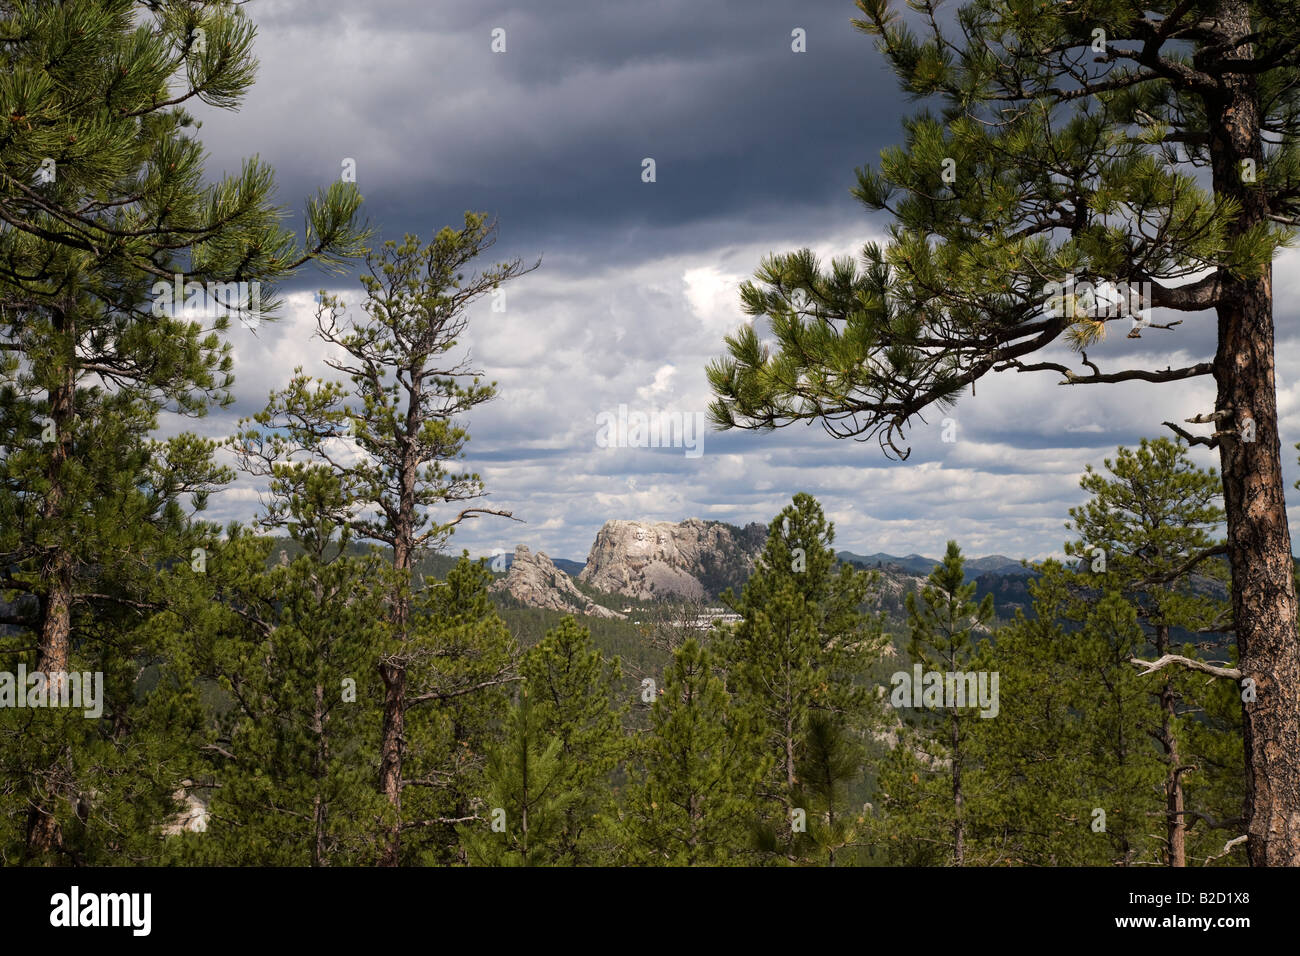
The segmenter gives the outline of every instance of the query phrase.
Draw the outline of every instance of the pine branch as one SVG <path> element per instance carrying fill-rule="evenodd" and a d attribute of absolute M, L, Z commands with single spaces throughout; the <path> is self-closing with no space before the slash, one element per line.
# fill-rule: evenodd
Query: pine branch
<path fill-rule="evenodd" d="M 1203 561 L 1211 557 L 1228 554 L 1227 544 L 1220 544 L 1197 553 L 1172 570 L 1164 574 L 1144 578 L 1133 585 L 1133 589 L 1143 589 L 1154 585 L 1167 583 L 1184 575 Z"/>
<path fill-rule="evenodd" d="M 1140 672 L 1139 676 L 1146 676 L 1155 672 L 1170 664 L 1177 664 L 1189 669 L 1236 681 L 1242 678 L 1242 672 L 1238 669 L 1221 667 L 1179 655 L 1167 654 L 1153 662 L 1142 660 L 1136 657 L 1128 659 L 1130 663 L 1147 669 Z"/>
<path fill-rule="evenodd" d="M 408 706 L 430 701 L 448 700 L 468 694 L 488 687 L 522 681 L 521 675 L 485 681 L 452 691 L 440 692 L 432 692 L 408 698 L 407 702 Z"/>
<path fill-rule="evenodd" d="M 1248 835 L 1241 835 L 1226 842 L 1221 853 L 1208 857 L 1203 865 L 1207 865 L 1214 860 L 1227 856 L 1235 846 L 1244 843 L 1248 841 Z"/>
<path fill-rule="evenodd" d="M 1082 363 L 1093 371 L 1088 375 L 1082 375 L 1061 364 L 1052 362 L 1024 363 L 1017 361 L 1007 361 L 993 370 L 998 371 L 1013 369 L 1018 372 L 1054 371 L 1064 375 L 1061 385 L 1090 384 L 1098 383 L 1107 384 L 1128 381 L 1144 381 L 1154 383 L 1177 381 L 1213 373 L 1213 363 L 1202 363 L 1177 369 L 1168 367 L 1164 370 L 1131 369 L 1108 373 L 1102 373 L 1096 364 L 1087 359 L 1086 353 L 1081 353 Z"/>
<path fill-rule="evenodd" d="M 441 817 L 415 821 L 408 821 L 400 824 L 400 829 L 404 831 L 412 829 L 451 825 L 482 820 L 481 816 L 475 815 L 453 818 Z"/>
<path fill-rule="evenodd" d="M 1212 449 L 1217 447 L 1219 442 L 1217 437 L 1207 437 L 1194 435 L 1175 423 L 1167 421 L 1162 423 L 1191 445 L 1204 445 Z"/>

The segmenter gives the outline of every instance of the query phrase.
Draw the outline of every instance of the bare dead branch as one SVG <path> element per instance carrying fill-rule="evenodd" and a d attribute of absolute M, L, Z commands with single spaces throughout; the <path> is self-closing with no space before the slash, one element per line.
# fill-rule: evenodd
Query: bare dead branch
<path fill-rule="evenodd" d="M 514 676 L 485 681 L 452 691 L 438 692 L 432 692 L 412 697 L 407 700 L 408 706 L 431 701 L 452 699 L 467 694 L 492 686 L 522 681 L 524 677 Z"/>
<path fill-rule="evenodd" d="M 1176 664 L 1193 670 L 1236 681 L 1242 678 L 1242 672 L 1238 669 L 1218 666 L 1179 655 L 1167 654 L 1153 662 L 1142 660 L 1135 657 L 1129 659 L 1130 663 L 1145 668 L 1138 676 L 1145 676 L 1155 672 L 1170 664 Z"/>
<path fill-rule="evenodd" d="M 1218 438 L 1214 437 L 1197 436 L 1178 425 L 1168 421 L 1162 423 L 1190 445 L 1204 445 L 1212 449 L 1217 447 L 1219 443 Z"/>
<path fill-rule="evenodd" d="M 452 825 L 481 820 L 481 816 L 475 815 L 453 818 L 436 818 L 414 821 L 401 822 L 400 828 L 404 831 L 412 829 L 436 826 Z"/>
<path fill-rule="evenodd" d="M 1248 839 L 1248 835 L 1241 835 L 1226 842 L 1221 853 L 1208 857 L 1203 865 L 1207 865 L 1214 860 L 1227 856 L 1233 848 L 1240 844 L 1245 843 Z"/>

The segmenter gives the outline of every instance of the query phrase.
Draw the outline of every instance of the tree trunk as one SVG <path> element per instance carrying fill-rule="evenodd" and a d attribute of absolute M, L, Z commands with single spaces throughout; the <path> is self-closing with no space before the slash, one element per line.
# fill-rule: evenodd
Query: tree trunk
<path fill-rule="evenodd" d="M 410 603 L 406 588 L 413 562 L 415 529 L 415 489 L 418 466 L 415 444 L 421 425 L 420 412 L 420 374 L 423 370 L 422 365 L 410 370 L 410 380 L 414 383 L 409 392 L 404 436 L 399 439 L 402 443 L 398 512 L 394 534 L 394 568 L 402 578 L 400 591 L 393 599 L 394 631 L 397 641 L 406 641 L 410 616 Z M 405 660 L 397 659 L 379 665 L 385 692 L 381 737 L 380 788 L 394 811 L 381 860 L 381 866 L 398 866 L 400 862 L 402 772 L 407 673 Z"/>
<path fill-rule="evenodd" d="M 1176 695 L 1171 681 L 1166 680 L 1160 689 L 1161 719 L 1160 737 L 1167 764 L 1165 783 L 1166 809 L 1166 840 L 1167 844 L 1166 865 L 1173 867 L 1186 867 L 1186 825 L 1184 792 L 1181 783 L 1181 776 L 1185 769 L 1181 765 L 1177 736 L 1174 731 L 1176 715 Z M 1156 627 L 1156 649 L 1158 658 L 1169 652 L 1169 626 L 1160 622 Z"/>
<path fill-rule="evenodd" d="M 37 667 L 52 680 L 68 671 L 70 658 L 71 620 L 74 580 L 73 558 L 61 536 L 56 532 L 54 548 L 45 558 L 42 576 L 46 589 Z M 42 508 L 42 522 L 59 532 L 58 525 L 67 519 L 63 513 L 65 504 L 64 473 L 71 443 L 74 420 L 75 369 L 70 365 L 60 373 L 62 380 L 48 392 L 49 416 L 54 424 L 55 436 L 46 470 L 48 489 Z"/>
<path fill-rule="evenodd" d="M 950 742 L 952 750 L 952 790 L 954 802 L 954 865 L 959 867 L 964 865 L 964 820 L 963 816 L 964 802 L 961 774 L 962 767 L 961 761 L 959 717 L 954 710 L 950 718 Z"/>
<path fill-rule="evenodd" d="M 1297 610 L 1290 536 L 1286 518 L 1275 390 L 1271 268 L 1266 267 L 1258 277 L 1242 281 L 1221 270 L 1224 287 L 1218 306 L 1218 349 L 1214 364 L 1229 557 L 1232 570 L 1232 607 L 1243 687 L 1245 760 L 1249 784 L 1246 801 L 1248 852 L 1251 865 L 1300 865 L 1300 653 L 1297 646 Z M 1268 220 L 1267 200 L 1260 183 L 1243 181 L 1243 160 L 1262 170 L 1259 98 L 1254 76 L 1224 71 L 1219 94 L 1206 98 L 1214 184 L 1218 196 L 1236 198 L 1243 210 L 1233 228 L 1238 234 Z M 1229 39 L 1250 33 L 1249 5 L 1243 0 L 1222 0 L 1216 19 Z M 1251 45 L 1243 45 L 1224 59 L 1253 57 Z"/>
<path fill-rule="evenodd" d="M 528 836 L 529 776 L 529 746 L 532 741 L 532 737 L 526 726 L 523 736 L 522 785 L 521 815 L 521 840 L 522 862 L 524 866 L 530 866 Z"/>
<path fill-rule="evenodd" d="M 786 788 L 786 796 L 787 824 L 790 819 L 793 808 L 793 798 L 797 782 L 795 751 L 795 730 L 793 716 L 791 712 L 793 705 L 790 695 L 790 689 L 787 681 L 783 731 L 784 743 L 784 765 Z"/>
<path fill-rule="evenodd" d="M 36 669 L 46 676 L 48 691 L 52 697 L 60 692 L 70 666 L 71 638 L 71 616 L 74 593 L 74 561 L 58 526 L 66 520 L 64 476 L 75 419 L 76 370 L 74 362 L 69 361 L 57 371 L 59 380 L 48 391 L 48 414 L 54 425 L 55 437 L 46 467 L 47 493 L 41 508 L 42 523 L 53 530 L 53 547 L 45 557 L 42 568 L 45 595 L 43 603 Z M 52 803 L 56 800 L 62 770 L 51 766 L 45 793 L 36 792 L 28 815 L 25 853 L 28 858 L 37 858 L 58 848 L 63 841 Z M 67 319 L 57 315 L 55 325 L 59 332 L 71 335 Z"/>
<path fill-rule="evenodd" d="M 404 727 L 406 684 L 406 667 L 401 661 L 381 662 L 379 669 L 384 688 L 384 700 L 381 736 L 380 790 L 387 798 L 393 810 L 393 814 L 380 862 L 381 866 L 398 866 L 400 861 L 402 748 L 404 739 Z M 398 615 L 396 623 L 400 634 L 405 625 L 404 616 Z"/>
<path fill-rule="evenodd" d="M 328 771 L 328 740 L 325 728 L 327 718 L 324 702 L 324 686 L 318 683 L 314 689 L 314 706 L 312 718 L 312 731 L 316 739 L 316 747 L 313 764 L 313 776 L 315 787 L 313 802 L 313 844 L 311 866 L 326 866 L 325 838 L 328 827 L 328 805 L 323 797 Z"/>

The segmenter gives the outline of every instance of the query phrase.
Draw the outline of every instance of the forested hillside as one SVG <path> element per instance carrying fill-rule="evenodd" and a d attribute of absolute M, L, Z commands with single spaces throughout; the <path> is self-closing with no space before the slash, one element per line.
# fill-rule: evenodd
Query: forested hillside
<path fill-rule="evenodd" d="M 477 10 L 406 11 L 477 30 L 476 48 L 513 92 L 491 109 L 472 87 L 454 109 L 512 133 L 487 145 L 439 129 L 434 151 L 395 88 L 366 94 L 373 109 L 395 110 L 341 155 L 318 113 L 305 112 L 316 192 L 283 207 L 275 173 L 255 146 L 278 131 L 240 125 L 256 76 L 254 6 L 213 0 L 0 1 L 0 863 L 34 867 L 1077 867 L 1163 869 L 1300 866 L 1300 617 L 1287 508 L 1295 393 L 1275 344 L 1273 267 L 1300 223 L 1300 18 L 1284 5 L 1246 0 L 969 0 L 959 5 L 856 0 L 857 20 L 902 90 L 901 140 L 847 183 L 872 218 L 858 224 L 815 202 L 825 235 L 860 243 L 860 254 L 823 259 L 806 247 L 734 266 L 767 208 L 733 221 L 727 200 L 766 181 L 752 142 L 706 146 L 731 164 L 678 222 L 668 208 L 703 159 L 647 144 L 647 129 L 741 118 L 784 163 L 850 138 L 871 88 L 784 94 L 799 68 L 725 77 L 742 109 L 696 107 L 696 80 L 672 91 L 656 86 L 674 58 L 639 46 L 608 85 L 591 81 L 585 35 L 547 61 L 541 21 L 573 15 L 565 3 L 481 30 Z M 336 72 L 361 85 L 384 59 L 419 64 L 418 98 L 451 96 L 462 53 L 440 33 L 420 47 L 383 5 L 330 28 L 340 44 L 270 71 L 304 76 L 300 110 Z M 650 45 L 686 37 L 732 69 L 725 37 L 648 10 L 583 18 Z M 1140 430 L 1119 432 L 1092 396 L 1125 382 L 1190 390 L 1124 410 Z M 563 243 L 577 233 L 608 258 L 548 281 L 538 229 L 576 269 Z M 629 128 L 574 108 L 558 123 L 549 99 L 585 83 Z M 492 539 L 584 545 L 597 528 L 585 565 L 523 546 L 486 556 Z M 809 37 L 783 7 L 763 42 L 800 57 Z M 668 281 L 647 277 L 641 240 L 664 219 Z M 608 384 L 641 404 L 619 414 L 571 401 Z M 1072 406 L 1054 417 L 1024 383 L 1046 371 Z M 644 186 L 616 233 L 581 220 Z M 583 159 L 546 155 L 540 142 L 570 121 Z M 463 207 L 473 200 L 528 195 L 517 219 Z M 501 153 L 535 179 L 488 193 Z M 800 889 L 780 901 L 804 930 L 820 899 Z M 619 186 L 604 193 L 596 152 L 616 142 Z M 905 892 L 948 916 L 920 876 L 866 899 Z M 405 912 L 364 908 L 385 947 Z M 381 189 L 417 162 L 429 177 L 402 196 Z M 379 23 L 383 50 L 358 53 L 351 34 Z M 283 37 L 311 5 L 267 12 Z M 201 897 L 191 912 L 225 918 L 230 900 Z M 528 256 L 496 250 L 518 221 Z M 701 340 L 723 352 L 708 365 L 682 350 Z M 660 407 L 682 394 L 710 409 L 707 413 Z M 829 137 L 795 124 L 813 105 Z M 622 339 L 640 377 L 620 378 Z M 235 374 L 267 386 L 251 404 Z M 1022 564 L 992 551 L 1059 556 Z M 958 422 L 978 386 L 985 404 Z M 781 236 L 823 235 L 786 222 Z"/>

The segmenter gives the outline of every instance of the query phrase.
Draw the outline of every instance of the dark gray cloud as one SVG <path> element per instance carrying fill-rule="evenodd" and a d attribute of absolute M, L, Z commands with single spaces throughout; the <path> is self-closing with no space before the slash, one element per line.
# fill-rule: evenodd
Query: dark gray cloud
<path fill-rule="evenodd" d="M 386 236 L 428 232 L 474 208 L 496 212 L 503 225 L 503 249 L 524 254 L 600 249 L 605 256 L 639 259 L 671 249 L 710 247 L 739 223 L 843 221 L 860 213 L 848 193 L 854 170 L 897 137 L 900 97 L 870 39 L 850 27 L 854 6 L 843 1 L 614 3 L 546 3 L 542 9 L 507 3 L 256 3 L 248 8 L 259 24 L 260 79 L 239 114 L 202 113 L 213 169 L 232 169 L 253 151 L 276 166 L 283 201 L 292 204 L 337 176 L 344 156 L 355 160 L 368 214 Z M 506 53 L 491 52 L 491 29 L 506 29 Z M 791 30 L 806 30 L 807 53 L 791 52 Z M 656 159 L 656 183 L 641 182 L 643 158 Z"/>
<path fill-rule="evenodd" d="M 260 1 L 247 7 L 260 26 L 261 78 L 238 114 L 199 111 L 214 173 L 256 153 L 276 167 L 281 201 L 294 211 L 305 196 L 339 177 L 343 158 L 355 159 L 367 214 L 383 239 L 431 232 L 476 208 L 499 216 L 502 240 L 492 256 L 545 257 L 542 269 L 509 287 L 506 314 L 476 308 L 466 344 L 501 396 L 474 413 L 466 465 L 482 473 L 496 506 L 512 509 L 527 524 L 482 521 L 457 534 L 456 545 L 480 553 L 524 541 L 553 555 L 583 558 L 599 525 L 608 518 L 768 520 L 798 491 L 816 493 L 839 528 L 839 544 L 852 550 L 936 553 L 954 536 L 971 552 L 1035 556 L 1059 550 L 1084 466 L 1211 406 L 1213 391 L 1205 379 L 1170 386 L 1060 387 L 1053 373 L 999 375 L 910 433 L 914 453 L 906 463 L 885 460 L 875 442 L 834 441 L 818 427 L 705 434 L 698 459 L 677 448 L 598 448 L 597 416 L 625 404 L 641 410 L 701 414 L 710 400 L 703 369 L 741 319 L 736 289 L 767 253 L 808 245 L 824 256 L 855 254 L 886 227 L 850 197 L 854 170 L 900 138 L 900 117 L 910 110 L 870 38 L 851 28 L 851 0 L 663 0 L 555 0 L 527 5 L 488 0 Z M 310 290 L 325 284 L 357 301 L 356 283 L 307 272 L 291 285 L 283 322 L 234 336 L 238 387 L 235 409 L 197 424 L 206 435 L 227 434 L 299 365 L 325 375 L 323 347 L 312 339 Z M 1103 367 L 1179 365 L 1209 357 L 1216 337 L 1210 316 L 1190 316 L 1174 332 L 1148 331 L 1138 340 L 1116 335 L 1088 352 Z M 1284 442 L 1300 439 L 1300 354 L 1297 350 L 1295 255 L 1278 260 L 1279 383 Z M 248 519 L 257 508 L 257 487 L 246 478 L 212 501 L 212 517 Z M 791 52 L 791 30 L 806 30 L 807 53 Z M 491 30 L 506 29 L 506 53 L 491 52 Z M 656 183 L 640 181 L 644 157 L 656 159 Z M 944 417 L 953 419 L 957 441 L 943 442 Z M 1080 357 L 1061 348 L 1052 358 L 1073 365 Z"/>

